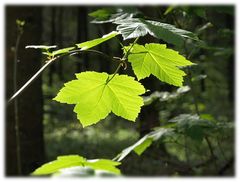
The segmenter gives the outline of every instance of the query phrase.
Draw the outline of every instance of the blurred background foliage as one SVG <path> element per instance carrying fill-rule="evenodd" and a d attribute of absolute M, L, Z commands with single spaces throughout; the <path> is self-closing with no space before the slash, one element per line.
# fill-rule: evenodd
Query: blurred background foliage
<path fill-rule="evenodd" d="M 185 175 L 200 176 L 234 175 L 234 68 L 234 27 L 234 6 L 166 6 L 156 5 L 154 6 L 125 6 L 121 7 L 85 6 L 79 7 L 65 6 L 47 6 L 41 7 L 41 16 L 42 30 L 40 34 L 36 35 L 41 37 L 40 45 L 56 45 L 60 48 L 68 47 L 75 44 L 96 38 L 115 30 L 116 25 L 112 24 L 111 20 L 117 17 L 141 17 L 174 25 L 179 28 L 196 33 L 203 42 L 197 44 L 188 39 L 182 47 L 178 47 L 169 44 L 168 47 L 176 50 L 187 57 L 197 65 L 185 70 L 189 75 L 185 77 L 184 90 L 159 82 L 159 80 L 152 76 L 141 81 L 150 92 L 146 93 L 144 97 L 145 103 L 141 113 L 135 123 L 127 121 L 112 114 L 97 124 L 83 129 L 72 110 L 73 106 L 58 103 L 52 100 L 65 82 L 75 79 L 75 73 L 90 70 L 113 73 L 117 65 L 105 60 L 101 56 L 94 54 L 86 54 L 78 56 L 65 57 L 51 65 L 42 75 L 43 127 L 45 155 L 44 162 L 54 160 L 58 155 L 79 154 L 88 158 L 113 158 L 125 148 L 135 143 L 141 137 L 150 132 L 154 127 L 165 126 L 169 125 L 171 119 L 184 114 L 199 114 L 201 118 L 221 126 L 217 132 L 210 131 L 202 133 L 199 128 L 194 128 L 189 135 L 185 132 L 167 137 L 163 140 L 154 143 L 139 157 L 133 152 L 123 160 L 120 168 L 124 175 L 137 176 L 181 176 Z M 116 39 L 113 39 L 95 48 L 112 56 L 119 56 L 123 53 Z M 149 36 L 139 38 L 140 43 L 154 42 L 165 43 Z M 120 73 L 134 76 L 129 63 L 127 71 L 121 69 Z M 42 63 L 47 59 L 42 56 Z M 8 9 L 17 7 L 8 6 Z M 123 42 L 126 46 L 129 41 Z"/>

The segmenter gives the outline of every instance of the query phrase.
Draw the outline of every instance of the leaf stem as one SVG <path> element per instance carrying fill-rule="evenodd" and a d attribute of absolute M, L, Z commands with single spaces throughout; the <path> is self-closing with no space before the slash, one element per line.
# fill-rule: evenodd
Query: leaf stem
<path fill-rule="evenodd" d="M 124 55 L 122 59 L 123 60 L 125 60 L 128 56 L 131 50 L 134 45 L 134 43 L 135 45 L 139 38 L 138 36 L 134 41 L 132 45 L 131 46 Z"/>
<path fill-rule="evenodd" d="M 124 66 L 126 68 L 125 64 L 126 65 L 125 59 L 126 60 L 130 52 L 130 51 L 134 45 L 138 41 L 139 37 L 137 37 L 134 41 L 132 45 L 131 46 L 123 56 L 120 60 L 120 62 L 118 66 L 113 74 L 114 75 L 110 78 L 108 77 L 107 81 L 106 79 L 106 84 L 108 84 L 115 76 L 118 72 L 121 66 Z"/>
<path fill-rule="evenodd" d="M 106 84 L 108 84 L 115 76 L 118 72 L 121 66 L 123 66 L 123 63 L 120 63 L 117 68 L 113 74 L 114 75 L 110 78 L 108 77 L 107 81 L 106 79 Z"/>
<path fill-rule="evenodd" d="M 72 56 L 78 54 L 84 53 L 87 52 L 92 53 L 96 53 L 108 59 L 108 60 L 115 61 L 116 61 L 114 58 L 100 51 L 95 50 L 91 49 L 87 49 L 89 50 L 76 50 L 68 51 L 70 52 L 64 55 L 68 55 Z"/>

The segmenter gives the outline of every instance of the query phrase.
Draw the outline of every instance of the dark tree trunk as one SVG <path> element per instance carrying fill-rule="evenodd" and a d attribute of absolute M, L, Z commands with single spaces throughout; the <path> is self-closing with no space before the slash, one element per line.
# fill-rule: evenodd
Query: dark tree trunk
<path fill-rule="evenodd" d="M 77 43 L 80 43 L 88 40 L 88 23 L 87 19 L 88 13 L 87 7 L 79 7 L 77 13 Z M 89 67 L 89 56 L 87 54 L 84 54 L 80 55 L 83 61 L 82 63 L 80 62 L 77 63 L 77 72 L 80 72 L 88 69 Z"/>
<path fill-rule="evenodd" d="M 235 84 L 234 86 L 235 80 L 235 71 L 234 67 L 235 69 L 234 55 L 232 55 L 229 57 L 228 64 L 228 81 L 229 95 L 229 99 L 230 103 L 234 103 L 235 97 L 235 92 L 234 94 L 235 88 Z M 225 18 L 227 19 L 226 23 L 227 21 L 227 26 L 230 30 L 234 30 L 235 29 L 234 18 L 231 16 L 229 15 Z M 233 52 L 235 47 L 234 36 L 236 35 L 233 35 L 229 43 L 229 45 L 233 45 Z"/>
<path fill-rule="evenodd" d="M 6 151 L 6 169 L 5 173 L 9 176 L 22 175 L 27 175 L 42 164 L 44 160 L 44 151 L 43 128 L 42 120 L 43 118 L 43 110 L 41 82 L 41 78 L 38 78 L 35 82 L 18 97 L 18 102 L 17 106 L 18 110 L 18 116 L 20 136 L 20 159 L 21 170 L 20 175 L 17 168 L 17 154 L 15 124 L 16 120 L 13 102 L 6 107 Z M 6 9 L 6 64 L 6 99 L 10 98 L 13 94 L 14 90 L 13 85 L 13 76 L 14 52 L 10 49 L 15 46 L 17 36 L 16 23 L 15 24 L 16 19 L 21 19 L 26 21 L 24 28 L 24 32 L 19 47 L 17 70 L 17 88 L 19 88 L 41 67 L 40 55 L 34 50 L 26 50 L 24 47 L 31 44 L 40 44 L 41 36 L 41 8 L 37 7 L 17 7 L 7 6 Z"/>
<path fill-rule="evenodd" d="M 63 46 L 63 27 L 64 29 L 63 24 L 63 12 L 64 8 L 60 7 L 59 6 L 58 17 L 58 18 L 58 44 L 61 49 Z M 58 61 L 57 64 L 58 70 L 57 68 L 58 75 L 60 80 L 63 81 L 64 79 L 64 75 L 62 70 L 63 68 L 62 63 L 62 59 Z"/>
<path fill-rule="evenodd" d="M 52 7 L 51 14 L 51 45 L 55 45 L 56 41 L 56 27 L 55 22 L 56 12 L 56 8 L 54 7 Z M 53 75 L 56 71 L 56 66 L 57 65 L 53 64 L 50 66 L 49 73 L 49 85 L 52 86 L 53 80 Z"/>

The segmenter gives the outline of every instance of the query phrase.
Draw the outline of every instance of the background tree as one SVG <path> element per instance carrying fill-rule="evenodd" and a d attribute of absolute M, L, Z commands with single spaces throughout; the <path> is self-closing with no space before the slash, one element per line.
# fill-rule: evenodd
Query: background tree
<path fill-rule="evenodd" d="M 17 104 L 12 103 L 7 106 L 6 125 L 6 146 L 5 150 L 6 160 L 5 162 L 6 166 L 6 175 L 24 175 L 28 174 L 38 166 L 43 163 L 45 154 L 44 150 L 43 129 L 43 125 L 42 121 L 43 117 L 43 109 L 42 84 L 41 78 L 40 78 L 34 82 L 32 86 L 27 89 L 17 100 Z M 37 44 L 41 44 L 41 36 L 35 36 L 37 35 L 41 35 L 42 29 L 42 19 L 41 15 L 42 9 L 41 7 L 37 7 L 7 6 L 6 9 L 6 53 L 6 100 L 10 98 L 16 90 L 14 90 L 14 83 L 16 79 L 17 90 L 41 67 L 41 55 L 37 54 L 33 51 L 25 52 L 25 46 L 33 43 Z M 15 47 L 16 41 L 19 34 L 16 23 L 17 19 L 25 21 L 24 29 L 18 47 Z M 19 124 L 19 136 L 16 136 L 16 130 L 15 126 L 17 121 Z M 17 56 L 17 69 L 15 73 L 14 69 L 15 56 Z M 19 150 L 17 150 L 17 139 L 19 142 Z M 16 48 L 19 51 L 16 53 Z"/>

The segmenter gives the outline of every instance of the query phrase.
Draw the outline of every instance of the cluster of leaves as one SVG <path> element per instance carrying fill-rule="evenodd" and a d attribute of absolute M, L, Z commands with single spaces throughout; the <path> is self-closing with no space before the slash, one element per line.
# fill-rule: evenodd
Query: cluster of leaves
<path fill-rule="evenodd" d="M 195 41 L 199 41 L 197 35 L 191 32 L 181 29 L 169 24 L 146 19 L 138 12 L 131 10 L 127 11 L 108 9 L 102 9 L 89 14 L 96 19 L 92 23 L 111 23 L 116 24 L 116 30 L 100 38 L 85 42 L 76 44 L 74 46 L 52 51 L 57 46 L 29 46 L 26 48 L 34 48 L 43 49 L 44 53 L 50 58 L 54 58 L 66 55 L 71 55 L 91 49 L 96 46 L 121 34 L 124 40 L 136 38 L 134 42 L 125 46 L 122 45 L 123 53 L 123 57 L 119 59 L 119 65 L 115 73 L 111 74 L 91 71 L 76 74 L 77 79 L 66 83 L 54 99 L 60 103 L 75 104 L 74 111 L 83 127 L 92 125 L 107 117 L 112 112 L 116 115 L 128 120 L 135 121 L 143 105 L 151 104 L 156 99 L 162 100 L 177 97 L 181 94 L 190 90 L 190 87 L 183 87 L 185 73 L 182 68 L 194 64 L 176 51 L 168 48 L 166 44 L 151 43 L 143 45 L 136 44 L 138 38 L 148 34 L 167 43 L 178 46 L 182 46 L 186 38 Z M 95 160 L 87 160 L 80 156 L 67 156 L 59 157 L 54 161 L 46 164 L 36 170 L 33 175 L 43 175 L 55 173 L 67 168 L 78 167 L 84 167 L 84 171 L 88 166 L 92 170 L 102 170 L 118 174 L 121 172 L 114 166 L 120 165 L 120 161 L 133 151 L 140 156 L 154 141 L 164 141 L 166 138 L 182 134 L 187 136 L 196 141 L 201 142 L 209 131 L 214 131 L 218 128 L 223 128 L 215 123 L 200 117 L 196 115 L 182 114 L 170 120 L 168 125 L 156 129 L 143 137 L 133 145 L 125 149 L 112 160 L 101 159 Z M 140 80 L 153 75 L 161 81 L 181 88 L 172 94 L 156 93 L 144 98 L 140 96 L 146 92 L 146 90 L 143 85 L 130 76 L 124 75 L 119 75 L 117 72 L 121 66 L 126 65 L 125 61 L 129 61 L 138 80 Z"/>
<path fill-rule="evenodd" d="M 154 37 L 162 40 L 168 43 L 173 44 L 178 46 L 182 46 L 186 38 L 194 40 L 199 41 L 198 37 L 192 32 L 177 28 L 170 24 L 158 22 L 159 21 L 146 20 L 143 16 L 137 9 L 133 8 L 123 8 L 112 10 L 104 8 L 91 13 L 89 14 L 96 19 L 91 22 L 93 23 L 107 23 L 111 22 L 112 23 L 117 24 L 116 30 L 120 32 L 125 40 L 135 38 L 149 34 Z"/>
<path fill-rule="evenodd" d="M 84 127 L 97 123 L 100 120 L 106 117 L 111 111 L 117 115 L 129 120 L 135 121 L 142 105 L 143 105 L 143 99 L 139 95 L 145 94 L 145 90 L 141 83 L 136 81 L 132 77 L 115 74 L 110 75 L 106 73 L 88 72 L 77 74 L 78 80 L 71 81 L 65 84 L 65 86 L 54 99 L 55 100 L 62 103 L 73 104 L 77 104 L 73 111 L 77 113 L 78 118 Z M 177 86 L 182 86 L 183 82 L 183 77 L 186 73 L 178 68 L 192 65 L 194 64 L 175 51 L 167 48 L 165 44 L 158 44 L 154 43 L 146 44 L 145 46 L 134 43 L 124 47 L 124 55 L 120 62 L 119 66 L 122 66 L 126 58 L 130 62 L 138 80 L 148 77 L 152 74 L 162 81 Z M 139 23 L 140 19 L 137 20 L 129 17 L 125 18 L 127 19 L 115 20 L 112 22 L 119 24 L 116 28 L 118 32 L 114 31 L 100 38 L 85 42 L 76 44 L 72 47 L 51 51 L 56 46 L 28 46 L 25 48 L 36 48 L 43 49 L 45 54 L 52 58 L 59 56 L 75 54 L 77 52 L 85 51 L 94 47 L 120 34 L 122 35 L 124 39 L 137 38 L 145 35 L 149 33 L 170 43 L 175 43 L 179 42 L 180 38 L 193 38 L 194 34 L 174 27 L 170 25 L 166 25 L 159 22 L 147 21 L 141 19 L 141 23 Z M 151 24 L 152 30 L 151 32 L 147 24 Z M 161 34 L 161 29 L 164 29 Z M 165 32 L 172 32 L 170 34 Z M 150 33 L 155 31 L 155 33 Z"/>
<path fill-rule="evenodd" d="M 123 150 L 112 160 L 104 159 L 100 159 L 88 160 L 78 155 L 59 156 L 56 160 L 45 164 L 33 172 L 32 175 L 48 175 L 53 174 L 59 176 L 82 176 L 105 175 L 120 175 L 120 170 L 116 166 L 122 165 L 120 161 L 126 158 L 129 154 L 133 152 L 140 156 L 144 153 L 145 150 L 153 144 L 160 143 L 164 143 L 173 142 L 173 139 L 176 140 L 182 136 L 186 136 L 199 144 L 203 142 L 204 137 L 208 136 L 224 131 L 227 129 L 232 129 L 233 125 L 226 123 L 222 123 L 220 124 L 216 121 L 211 116 L 202 114 L 201 116 L 188 114 L 181 114 L 171 119 L 170 119 L 166 125 L 161 127 L 154 128 L 154 130 L 141 138 L 136 142 L 132 145 Z"/>
<path fill-rule="evenodd" d="M 201 143 L 205 137 L 209 136 L 211 134 L 218 133 L 224 130 L 225 129 L 232 129 L 233 127 L 234 126 L 228 123 L 222 123 L 220 124 L 214 120 L 210 117 L 206 115 L 199 116 L 195 114 L 196 115 L 186 114 L 179 114 L 181 115 L 175 117 L 170 120 L 169 121 L 167 125 L 161 127 L 153 128 L 155 129 L 151 132 L 142 137 L 142 138 L 132 145 L 125 149 L 114 158 L 114 160 L 120 161 L 123 159 L 133 151 L 134 152 L 138 155 L 141 155 L 149 146 L 153 144 L 153 142 L 164 143 L 176 137 L 178 138 L 181 135 L 186 136 L 199 143 Z"/>

